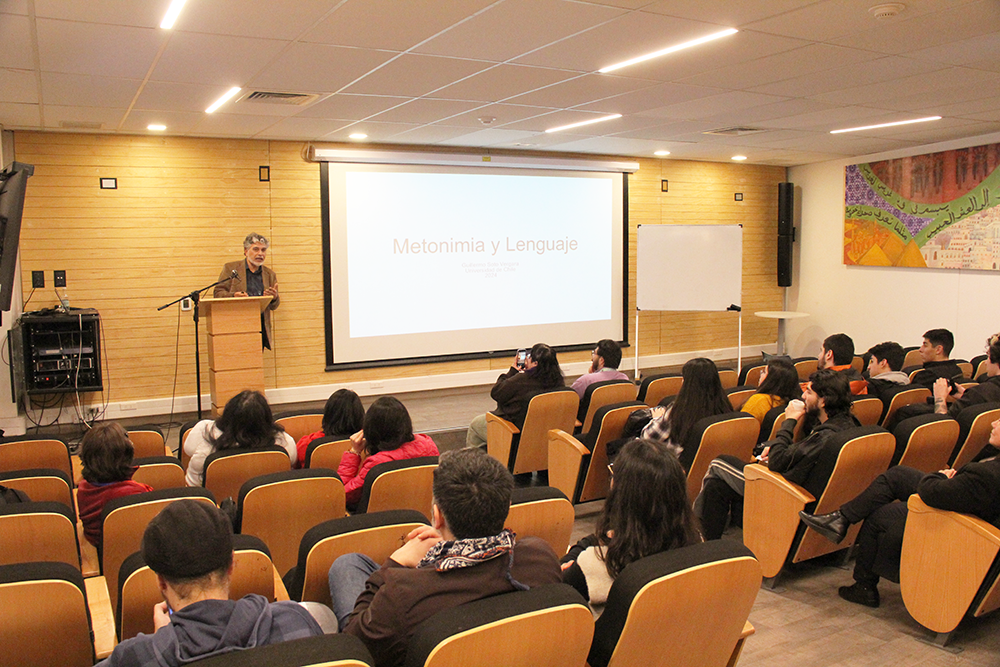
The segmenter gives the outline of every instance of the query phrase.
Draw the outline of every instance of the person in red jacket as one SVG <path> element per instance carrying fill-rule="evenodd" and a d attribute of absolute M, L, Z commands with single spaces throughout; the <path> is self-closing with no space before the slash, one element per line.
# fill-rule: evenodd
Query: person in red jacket
<path fill-rule="evenodd" d="M 439 456 L 439 450 L 431 438 L 423 434 L 413 435 L 411 419 L 404 405 L 394 397 L 381 397 L 370 406 L 364 417 L 363 429 L 351 436 L 352 448 L 344 453 L 337 471 L 344 484 L 347 508 L 352 510 L 361 498 L 365 478 L 370 469 L 379 463 L 429 456 Z"/>
<path fill-rule="evenodd" d="M 102 547 L 102 509 L 109 500 L 154 490 L 149 485 L 131 481 L 136 468 L 132 464 L 134 449 L 124 429 L 117 422 L 103 422 L 96 425 L 83 436 L 79 455 L 83 466 L 82 475 L 83 479 L 78 481 L 77 504 L 86 539 L 100 551 Z"/>
<path fill-rule="evenodd" d="M 364 416 L 364 409 L 360 398 L 357 393 L 349 389 L 342 388 L 334 392 L 328 399 L 325 405 L 321 430 L 305 435 L 296 442 L 297 454 L 296 468 L 304 468 L 309 446 L 313 441 L 320 438 L 333 436 L 345 440 L 362 428 Z"/>

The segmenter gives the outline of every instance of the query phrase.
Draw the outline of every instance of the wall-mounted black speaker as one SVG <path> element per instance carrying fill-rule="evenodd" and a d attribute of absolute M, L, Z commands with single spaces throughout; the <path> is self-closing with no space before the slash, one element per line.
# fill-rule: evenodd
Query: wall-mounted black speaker
<path fill-rule="evenodd" d="M 788 287 L 792 285 L 792 248 L 794 239 L 793 235 L 779 235 L 777 247 L 777 285 L 781 287 Z"/>
<path fill-rule="evenodd" d="M 778 184 L 778 235 L 792 235 L 794 209 L 794 184 L 790 182 L 782 182 Z"/>

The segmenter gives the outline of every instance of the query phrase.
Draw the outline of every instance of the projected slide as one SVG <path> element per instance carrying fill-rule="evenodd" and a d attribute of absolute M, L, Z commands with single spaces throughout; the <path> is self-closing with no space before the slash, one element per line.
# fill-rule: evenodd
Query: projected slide
<path fill-rule="evenodd" d="M 591 342 L 603 337 L 622 336 L 622 175 L 489 169 L 439 170 L 364 165 L 330 165 L 331 256 L 335 363 L 481 352 L 529 346 L 541 340 L 555 345 Z"/>

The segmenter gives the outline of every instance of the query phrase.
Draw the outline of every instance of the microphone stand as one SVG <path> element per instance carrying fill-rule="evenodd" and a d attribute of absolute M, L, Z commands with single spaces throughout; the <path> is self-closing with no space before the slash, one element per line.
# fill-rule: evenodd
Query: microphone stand
<path fill-rule="evenodd" d="M 171 302 L 158 307 L 156 311 L 161 311 L 188 298 L 192 300 L 193 304 L 193 311 L 192 315 L 194 323 L 195 347 L 196 381 L 197 393 L 197 412 L 198 420 L 202 420 L 202 402 L 200 368 L 199 312 L 199 308 L 201 293 L 222 283 L 232 280 L 232 275 L 205 287 L 191 292 L 180 297 Z"/>

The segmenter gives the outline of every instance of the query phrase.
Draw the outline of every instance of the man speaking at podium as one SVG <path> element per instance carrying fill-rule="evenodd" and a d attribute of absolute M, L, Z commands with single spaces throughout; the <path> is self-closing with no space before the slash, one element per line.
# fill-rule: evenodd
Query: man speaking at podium
<path fill-rule="evenodd" d="M 263 265 L 269 245 L 268 239 L 256 233 L 249 233 L 244 241 L 245 260 L 226 263 L 219 277 L 220 282 L 214 289 L 214 297 L 219 298 L 228 297 L 271 296 L 272 300 L 261 314 L 262 342 L 264 348 L 271 349 L 272 334 L 271 321 L 271 311 L 277 308 L 279 304 L 278 286 L 275 272 Z"/>

